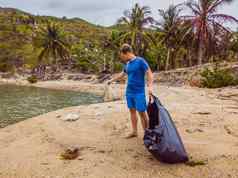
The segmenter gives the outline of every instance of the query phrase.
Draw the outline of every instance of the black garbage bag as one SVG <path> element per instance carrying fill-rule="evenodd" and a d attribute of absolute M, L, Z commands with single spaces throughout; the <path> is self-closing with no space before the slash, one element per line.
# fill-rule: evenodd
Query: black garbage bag
<path fill-rule="evenodd" d="M 159 160 L 166 163 L 182 163 L 188 161 L 188 156 L 185 149 L 180 136 L 176 128 L 168 111 L 167 110 L 161 103 L 157 97 L 153 96 L 153 102 L 150 102 L 148 106 L 147 110 L 149 117 L 149 127 L 150 128 L 145 131 L 144 139 L 144 143 L 149 152 L 150 152 Z"/>

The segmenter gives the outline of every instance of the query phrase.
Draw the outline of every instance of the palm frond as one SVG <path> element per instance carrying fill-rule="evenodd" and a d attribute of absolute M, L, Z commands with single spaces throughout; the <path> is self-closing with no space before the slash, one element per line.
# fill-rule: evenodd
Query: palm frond
<path fill-rule="evenodd" d="M 237 19 L 234 17 L 229 15 L 223 14 L 214 14 L 210 16 L 210 18 L 214 18 L 216 20 L 223 22 L 225 22 L 238 23 L 238 19 Z"/>
<path fill-rule="evenodd" d="M 225 4 L 229 4 L 233 2 L 235 0 L 215 0 L 208 10 L 208 12 L 214 13 L 216 11 L 218 7 Z"/>

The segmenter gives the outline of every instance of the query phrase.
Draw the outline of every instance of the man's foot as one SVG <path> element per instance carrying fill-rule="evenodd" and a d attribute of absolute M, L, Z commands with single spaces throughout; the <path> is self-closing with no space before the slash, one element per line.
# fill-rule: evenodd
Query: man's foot
<path fill-rule="evenodd" d="M 138 136 L 137 133 L 133 133 L 135 132 L 131 133 L 125 137 L 125 139 L 129 139 L 134 138 Z"/>

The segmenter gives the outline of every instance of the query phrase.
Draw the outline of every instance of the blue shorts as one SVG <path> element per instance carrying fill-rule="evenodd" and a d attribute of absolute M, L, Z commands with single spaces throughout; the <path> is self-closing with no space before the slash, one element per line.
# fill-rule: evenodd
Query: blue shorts
<path fill-rule="evenodd" d="M 129 109 L 135 109 L 139 112 L 145 112 L 147 109 L 146 98 L 145 94 L 128 94 L 126 95 L 127 105 Z"/>

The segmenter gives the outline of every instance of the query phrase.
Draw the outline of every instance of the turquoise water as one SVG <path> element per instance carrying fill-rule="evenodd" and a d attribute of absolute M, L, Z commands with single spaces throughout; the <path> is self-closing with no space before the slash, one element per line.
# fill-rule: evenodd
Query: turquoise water
<path fill-rule="evenodd" d="M 4 127 L 10 124 L 13 124 L 20 121 L 42 114 L 59 109 L 66 107 L 75 106 L 79 105 L 86 104 L 98 103 L 103 101 L 102 97 L 97 96 L 92 94 L 76 92 L 47 89 L 10 85 L 0 85 L 0 128 Z"/>

